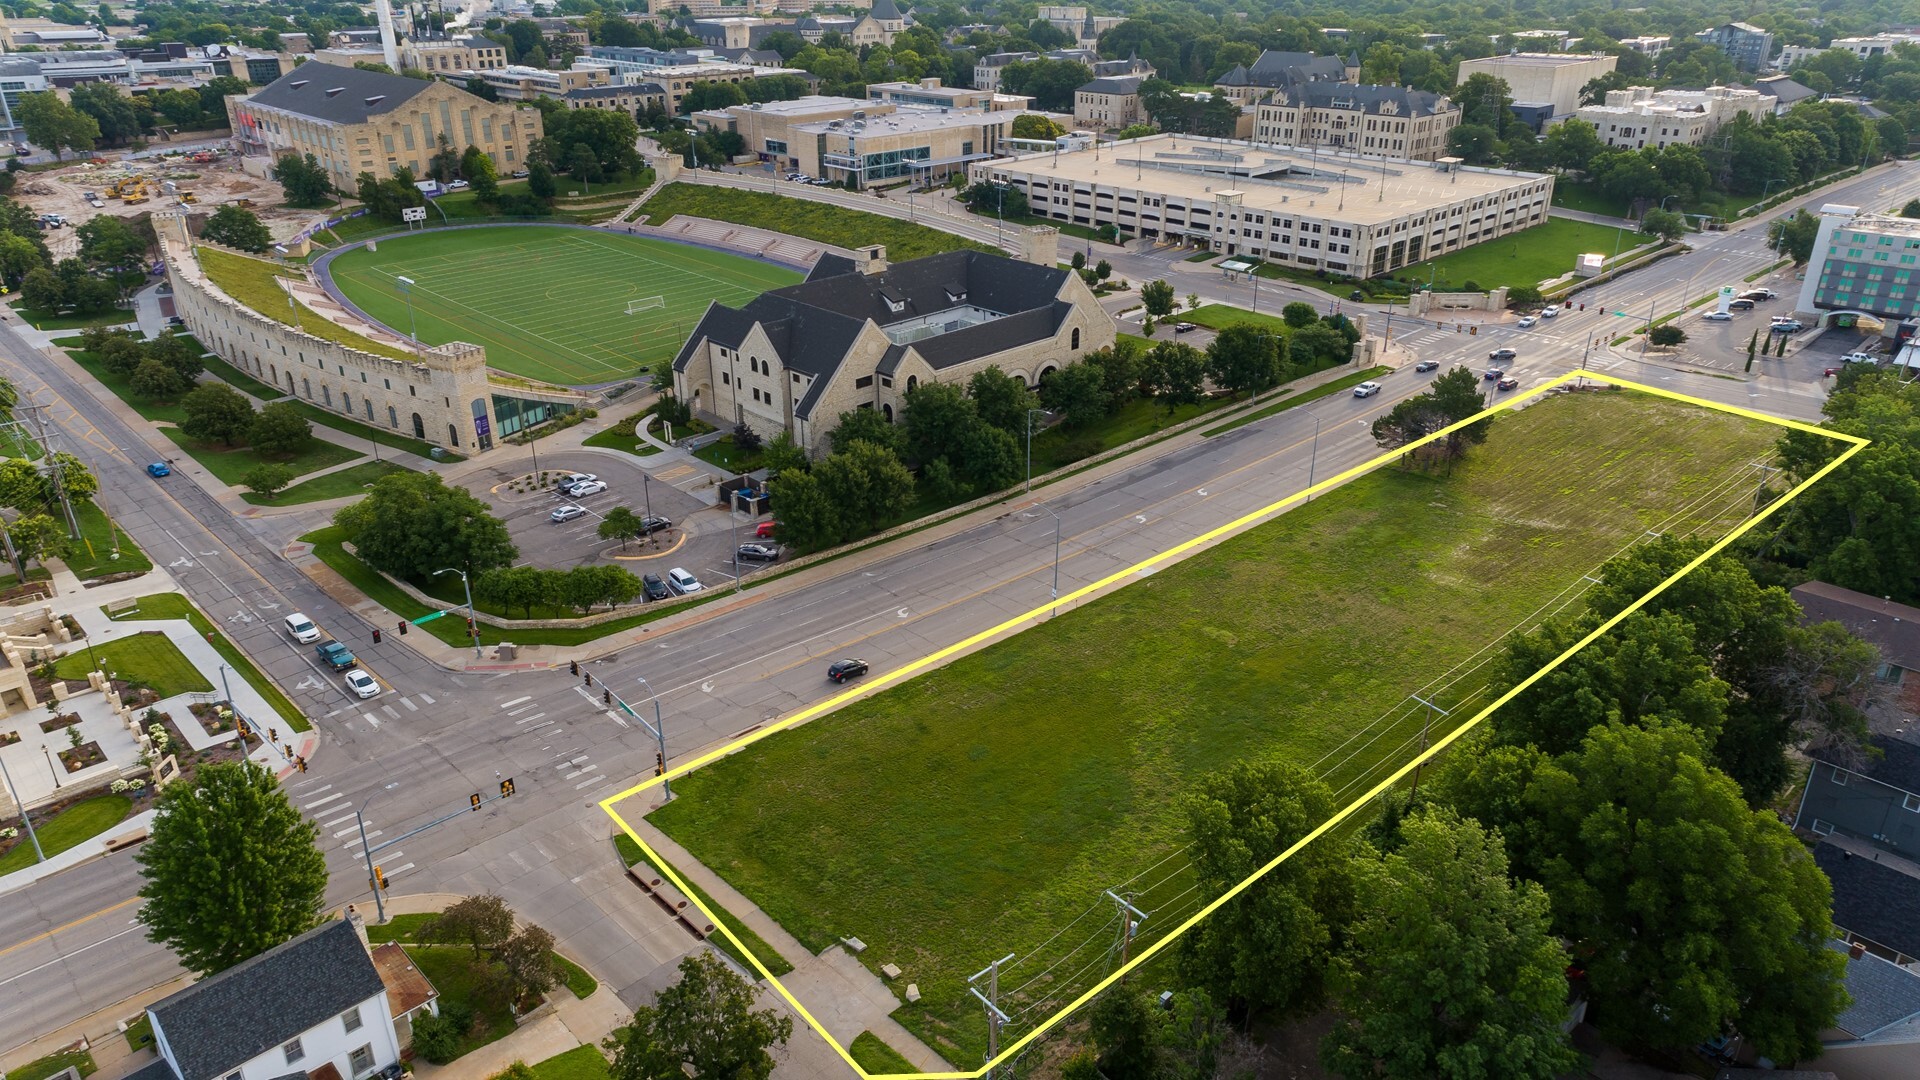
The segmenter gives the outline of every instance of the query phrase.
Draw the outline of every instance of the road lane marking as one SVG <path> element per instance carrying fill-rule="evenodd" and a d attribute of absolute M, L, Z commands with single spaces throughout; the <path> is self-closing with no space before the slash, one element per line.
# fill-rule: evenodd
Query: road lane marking
<path fill-rule="evenodd" d="M 311 811 L 315 808 L 327 803 L 344 798 L 343 794 L 338 791 L 333 794 L 314 800 L 308 802 L 304 804 L 304 809 Z"/>
<path fill-rule="evenodd" d="M 140 902 L 141 898 L 136 896 L 90 914 L 80 917 L 54 928 L 5 948 L 0 948 L 0 957 L 78 926 L 101 916 L 110 914 Z"/>

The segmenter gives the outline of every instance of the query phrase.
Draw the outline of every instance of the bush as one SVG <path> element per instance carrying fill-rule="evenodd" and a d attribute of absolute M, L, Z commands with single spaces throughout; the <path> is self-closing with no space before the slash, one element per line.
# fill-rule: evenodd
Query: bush
<path fill-rule="evenodd" d="M 413 1023 L 413 1045 L 415 1052 L 429 1062 L 438 1065 L 450 1063 L 457 1056 L 464 1026 L 456 1024 L 453 1015 L 457 1008 L 443 1002 L 441 1014 L 437 1016 L 427 1013 L 418 1014 Z"/>

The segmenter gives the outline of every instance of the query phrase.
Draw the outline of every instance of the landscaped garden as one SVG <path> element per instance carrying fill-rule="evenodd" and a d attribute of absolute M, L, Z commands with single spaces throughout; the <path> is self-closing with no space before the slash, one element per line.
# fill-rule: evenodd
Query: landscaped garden
<path fill-rule="evenodd" d="M 91 670 L 104 670 L 125 682 L 150 688 L 162 699 L 189 692 L 209 692 L 214 688 L 205 676 L 194 667 L 165 634 L 154 630 L 94 644 L 89 648 L 83 643 L 55 662 L 54 672 L 57 677 L 73 682 L 83 682 Z"/>
<path fill-rule="evenodd" d="M 274 707 L 280 718 L 295 732 L 310 730 L 310 724 L 300 712 L 226 636 L 215 629 L 209 620 L 180 593 L 161 593 L 138 597 L 131 610 L 119 613 L 104 609 L 106 614 L 117 621 L 185 619 L 212 644 L 221 657 L 257 692 Z"/>
<path fill-rule="evenodd" d="M 1749 463 L 1767 452 L 1775 432 L 1760 422 L 1625 392 L 1551 399 L 1496 419 L 1489 439 L 1444 475 L 1387 467 L 1077 610 L 808 724 L 775 734 L 675 781 L 676 797 L 651 819 L 815 951 L 851 935 L 868 942 L 863 964 L 897 963 L 926 998 L 896 1015 L 951 1061 L 978 1054 L 985 1030 L 963 978 L 1009 950 L 1021 958 L 1002 977 L 1003 1005 L 1056 1007 L 1085 987 L 1054 979 L 1021 986 L 1059 957 L 1052 936 L 1086 912 L 1111 909 L 1101 892 L 1130 882 L 1159 929 L 1204 903 L 1176 857 L 1185 836 L 1177 796 L 1191 782 L 1236 760 L 1273 755 L 1311 766 L 1348 799 L 1388 772 L 1416 746 L 1427 711 L 1409 702 L 1419 693 L 1454 711 L 1434 725 L 1434 738 L 1474 711 L 1490 644 L 1574 598 L 1582 577 L 1649 530 L 1719 536 L 1750 510 Z"/>
<path fill-rule="evenodd" d="M 132 801 L 123 794 L 105 794 L 83 800 L 53 814 L 36 818 L 34 829 L 42 853 L 49 858 L 89 840 L 123 821 L 132 808 Z M 17 836 L 0 839 L 0 847 L 6 848 L 0 855 L 0 876 L 34 865 L 37 859 L 32 841 L 22 828 Z M 8 1080 L 21 1074 L 16 1071 L 8 1073 Z"/>

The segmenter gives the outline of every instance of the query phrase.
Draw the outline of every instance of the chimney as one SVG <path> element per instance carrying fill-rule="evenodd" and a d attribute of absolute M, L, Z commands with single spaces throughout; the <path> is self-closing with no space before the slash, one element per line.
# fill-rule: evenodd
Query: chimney
<path fill-rule="evenodd" d="M 888 267 L 885 245 L 871 245 L 856 250 L 854 260 L 861 274 L 870 276 L 882 274 Z"/>
<path fill-rule="evenodd" d="M 1864 945 L 1858 942 L 1853 942 L 1849 944 L 1848 954 L 1849 958 L 1855 960 L 1861 959 L 1864 955 L 1866 951 Z"/>
<path fill-rule="evenodd" d="M 353 927 L 363 946 L 370 952 L 371 948 L 364 919 L 358 912 L 354 905 L 348 904 L 345 910 L 345 917 Z"/>

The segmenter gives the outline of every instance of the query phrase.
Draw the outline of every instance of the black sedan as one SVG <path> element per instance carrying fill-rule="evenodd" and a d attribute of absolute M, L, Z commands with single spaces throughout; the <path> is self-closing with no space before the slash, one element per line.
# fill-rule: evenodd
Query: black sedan
<path fill-rule="evenodd" d="M 737 550 L 737 557 L 742 560 L 772 562 L 779 560 L 781 552 L 777 544 L 747 543 L 739 546 Z"/>
<path fill-rule="evenodd" d="M 1440 365 L 1438 360 L 1427 359 L 1418 362 L 1415 366 L 1414 371 L 1423 373 L 1437 369 Z"/>
<path fill-rule="evenodd" d="M 653 516 L 651 517 L 643 517 L 640 522 L 640 535 L 645 536 L 671 527 L 673 523 L 669 518 Z"/>
<path fill-rule="evenodd" d="M 670 590 L 665 581 L 658 574 L 648 573 L 643 575 L 642 580 L 643 595 L 646 600 L 650 601 L 667 599 L 671 594 Z"/>
<path fill-rule="evenodd" d="M 866 675 L 869 671 L 869 663 L 863 659 L 856 659 L 850 658 L 835 662 L 828 667 L 827 678 L 834 683 L 842 683 L 853 678 Z"/>

